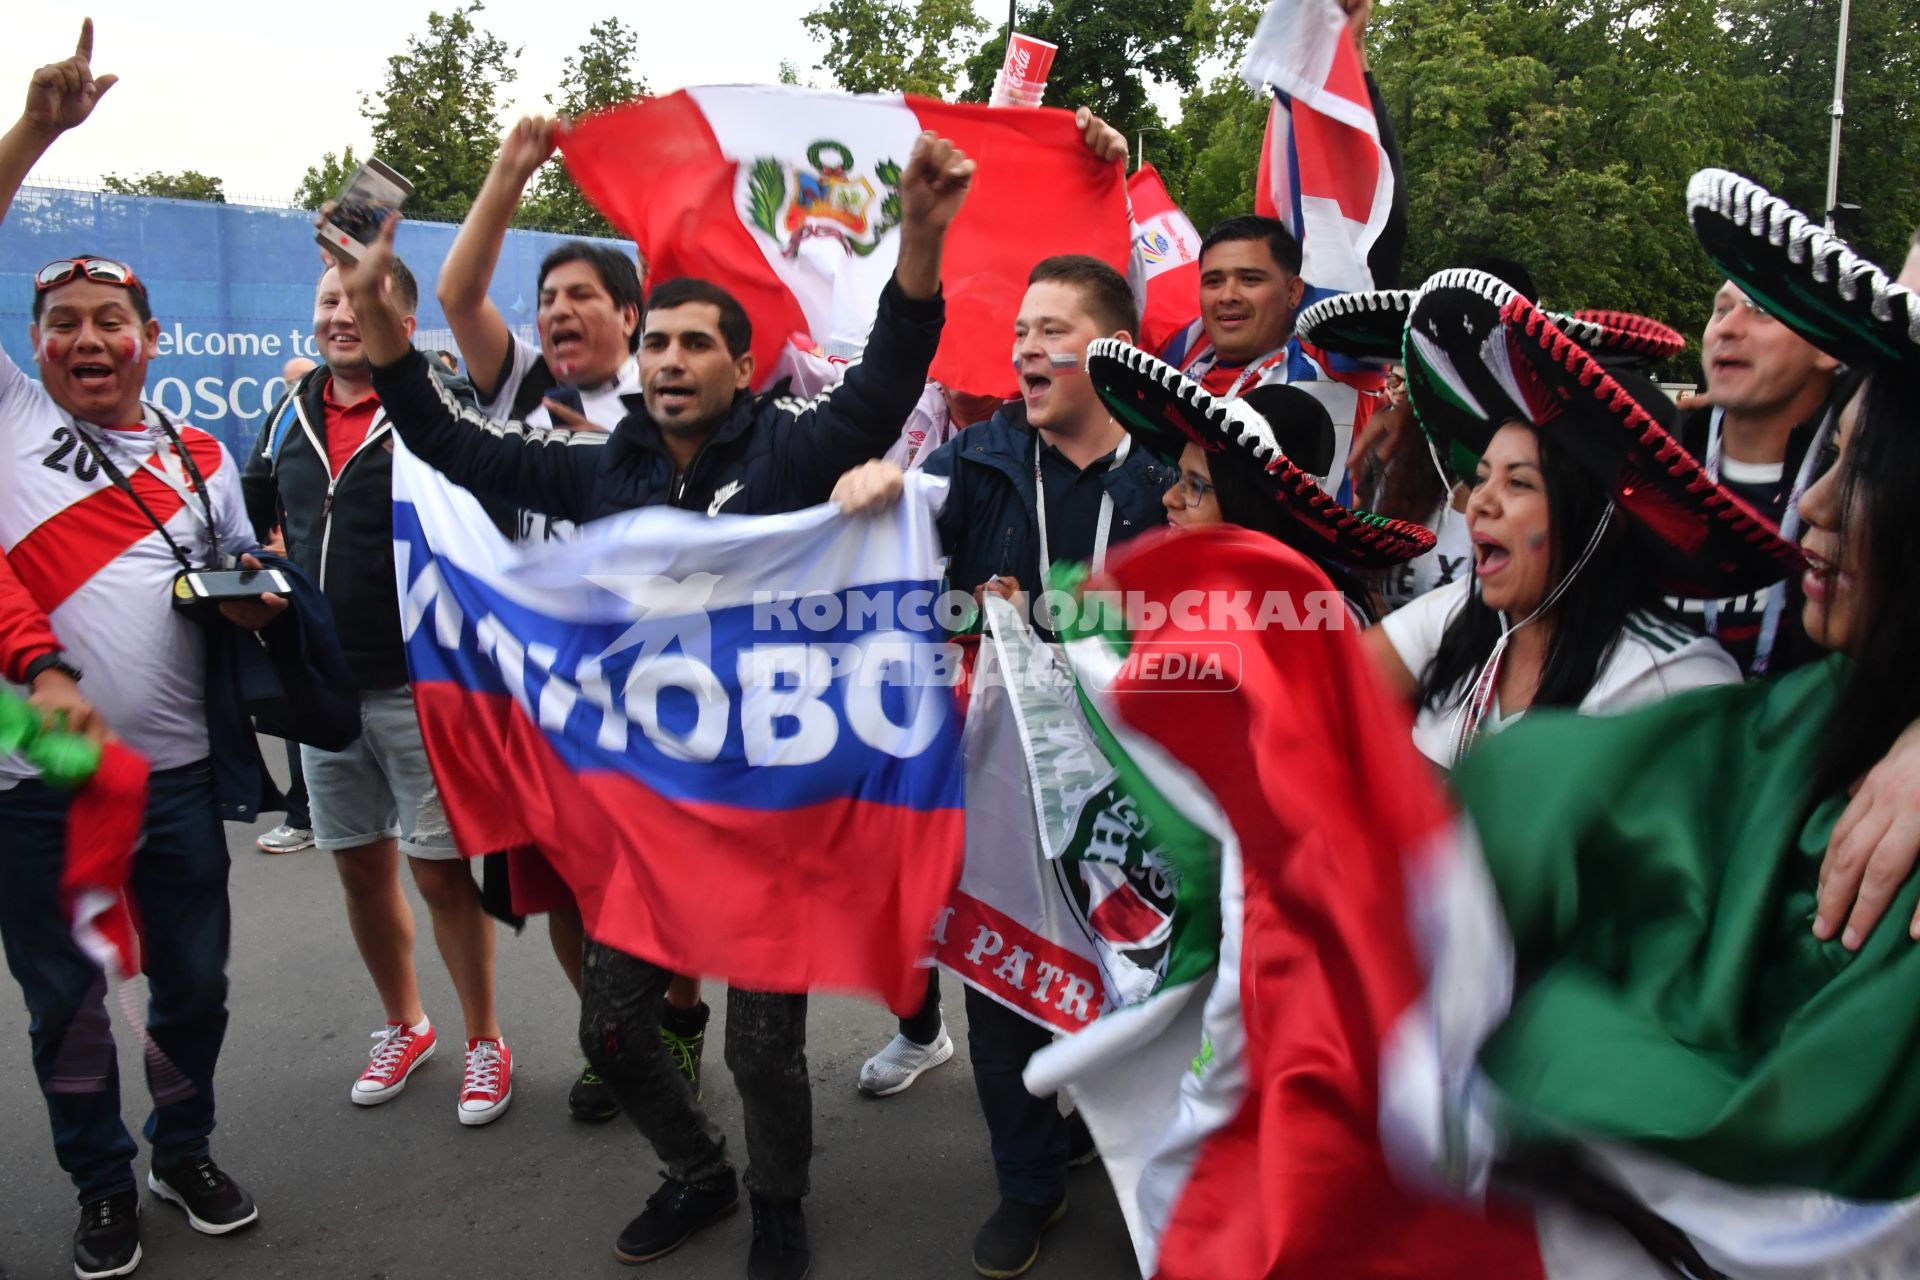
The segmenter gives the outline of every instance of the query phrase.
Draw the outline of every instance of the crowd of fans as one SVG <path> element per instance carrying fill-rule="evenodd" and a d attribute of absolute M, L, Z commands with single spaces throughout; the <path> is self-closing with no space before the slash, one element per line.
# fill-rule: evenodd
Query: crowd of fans
<path fill-rule="evenodd" d="M 1859 791 L 1821 869 L 1815 934 L 1858 948 L 1914 862 L 1915 701 L 1904 667 L 1916 624 L 1902 604 L 1919 553 L 1901 509 L 1920 479 L 1911 390 L 1920 350 L 1891 331 L 1882 358 L 1846 360 L 1731 279 L 1719 288 L 1702 341 L 1705 389 L 1684 415 L 1647 373 L 1680 340 L 1655 322 L 1608 312 L 1543 313 L 1523 264 L 1486 260 L 1403 290 L 1334 299 L 1301 311 L 1300 245 L 1279 221 L 1236 216 L 1204 237 L 1195 324 L 1164 353 L 1139 352 L 1135 291 L 1110 264 L 1071 254 L 1035 263 L 1012 335 L 1019 399 L 984 403 L 927 382 L 942 330 L 941 247 L 966 200 L 975 162 L 929 134 L 902 171 L 899 255 L 864 354 L 827 393 L 807 402 L 756 394 L 748 315 L 726 290 L 700 279 L 644 280 L 634 260 L 598 244 L 567 244 L 540 264 L 536 345 L 515 336 L 486 293 L 524 187 L 555 151 L 555 121 L 533 119 L 510 132 L 436 282 L 459 356 L 413 349 L 418 290 L 387 225 L 362 259 L 330 265 L 314 283 L 315 367 L 295 373 L 245 461 L 141 399 L 155 324 L 137 266 L 84 254 L 47 265 L 34 282 L 36 382 L 0 356 L 0 663 L 50 721 L 133 743 L 155 770 L 133 890 L 148 930 L 151 1039 L 186 1082 L 155 1094 L 148 1189 L 212 1235 L 254 1223 L 253 1199 L 211 1156 L 215 1066 L 226 1027 L 227 853 L 220 822 L 281 808 L 251 732 L 223 732 L 229 694 L 205 673 L 215 628 L 269 633 L 302 600 L 271 594 L 221 603 L 217 620 L 170 603 L 182 568 L 283 566 L 325 596 L 354 695 L 349 743 L 289 749 L 295 794 L 262 850 L 329 852 L 382 1018 L 367 1062 L 340 1065 L 354 1104 L 389 1101 L 440 1046 L 413 968 L 414 921 L 399 876 L 405 861 L 462 1008 L 460 1124 L 486 1125 L 511 1105 L 515 1064 L 495 1006 L 492 907 L 444 817 L 409 689 L 393 563 L 391 438 L 480 498 L 511 537 L 566 540 L 581 523 L 639 507 L 766 515 L 837 501 L 851 519 L 896 500 L 909 467 L 950 482 L 938 527 L 952 588 L 1025 599 L 1070 561 L 1100 573 L 1110 552 L 1153 529 L 1230 523 L 1261 532 L 1307 555 L 1341 594 L 1379 673 L 1412 707 L 1414 742 L 1441 769 L 1535 708 L 1615 713 L 1693 689 L 1782 676 L 1833 650 L 1854 657 L 1830 785 Z M 579 996 L 580 1069 L 567 1109 L 585 1123 L 628 1117 L 665 1170 L 664 1180 L 613 1245 L 624 1263 L 655 1260 L 749 1199 L 752 1278 L 799 1280 L 812 1265 L 803 1210 L 812 1145 L 805 994 L 728 990 L 724 1058 L 743 1099 L 747 1160 L 742 1177 L 700 1101 L 707 1008 L 699 974 L 680 974 L 586 937 L 572 896 L 526 860 L 489 857 L 517 914 L 545 913 L 556 960 Z M 0 761 L 0 935 L 32 1016 L 33 1053 L 61 1164 L 77 1186 L 76 1276 L 127 1275 L 140 1261 L 133 1140 L 123 1127 L 101 974 L 69 935 L 58 902 L 66 802 L 16 760 Z M 975 1238 L 973 1266 L 989 1278 L 1022 1275 L 1065 1210 L 1067 1166 L 1095 1154 L 1085 1128 L 1020 1079 L 1050 1032 L 967 987 L 967 1045 L 1002 1202 Z M 0 141 L 0 216 L 48 145 L 85 121 L 114 80 L 90 69 L 90 27 L 76 56 L 35 73 L 23 116 Z M 898 1094 L 955 1053 L 932 971 L 924 1005 L 862 1066 L 856 1085 L 875 1098 Z M 1511 388 L 1487 350 L 1548 332 L 1572 338 L 1566 386 Z M 1119 415 L 1093 367 L 1201 409 L 1194 415 Z M 1567 401 L 1602 378 L 1622 389 L 1568 441 Z M 1086 146 L 1123 163 L 1126 139 L 1082 110 Z M 1665 508 L 1634 499 L 1651 470 L 1680 477 Z"/>

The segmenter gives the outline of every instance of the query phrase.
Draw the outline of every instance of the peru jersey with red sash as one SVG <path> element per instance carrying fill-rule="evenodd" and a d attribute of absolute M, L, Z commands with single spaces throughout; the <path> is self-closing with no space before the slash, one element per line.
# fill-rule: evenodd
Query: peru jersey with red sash
<path fill-rule="evenodd" d="M 199 568 L 211 566 L 214 554 L 247 551 L 255 544 L 242 504 L 237 468 L 217 438 L 146 407 L 141 428 L 111 429 L 74 421 L 5 355 L 0 356 L 0 546 L 15 577 L 49 619 L 70 659 L 83 673 L 81 689 L 119 735 L 160 770 L 192 763 L 209 753 L 204 707 L 204 646 L 199 627 L 171 606 L 172 583 L 182 567 L 168 538 Z M 19 758 L 0 757 L 0 788 L 34 774 Z M 95 450 L 103 450 L 131 487 L 133 497 L 117 487 Z M 169 426 L 193 465 L 180 458 L 168 433 Z"/>

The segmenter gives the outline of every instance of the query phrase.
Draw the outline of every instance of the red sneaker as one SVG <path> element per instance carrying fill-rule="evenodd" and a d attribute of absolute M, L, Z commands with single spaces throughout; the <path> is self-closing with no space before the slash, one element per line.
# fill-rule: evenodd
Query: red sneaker
<path fill-rule="evenodd" d="M 424 1033 L 416 1034 L 408 1026 L 388 1022 L 382 1031 L 374 1033 L 375 1045 L 370 1052 L 370 1062 L 354 1085 L 350 1097 L 356 1105 L 370 1106 L 385 1102 L 403 1090 L 411 1073 L 433 1054 L 436 1044 L 435 1032 L 430 1025 Z"/>
<path fill-rule="evenodd" d="M 471 1126 L 484 1125 L 498 1118 L 507 1108 L 512 1098 L 512 1056 L 503 1039 L 472 1039 L 467 1042 L 465 1078 L 459 1101 L 458 1117 L 461 1124 Z"/>

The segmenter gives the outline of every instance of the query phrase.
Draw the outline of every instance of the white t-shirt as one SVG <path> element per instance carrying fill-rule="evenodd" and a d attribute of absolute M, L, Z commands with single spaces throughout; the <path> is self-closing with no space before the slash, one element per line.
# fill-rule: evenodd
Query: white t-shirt
<path fill-rule="evenodd" d="M 1424 523 L 1437 535 L 1434 547 L 1417 558 L 1398 567 L 1382 579 L 1380 592 L 1383 608 L 1390 614 L 1438 588 L 1471 577 L 1473 561 L 1471 536 L 1464 513 L 1456 511 L 1444 500 Z"/>
<path fill-rule="evenodd" d="M 1692 689 L 1740 682 L 1742 674 L 1733 659 L 1713 639 L 1692 634 L 1679 624 L 1641 611 L 1630 615 L 1616 644 L 1597 672 L 1592 686 L 1577 708 L 1583 714 L 1617 713 Z M 1473 581 L 1469 577 L 1437 589 L 1387 616 L 1380 624 L 1405 667 L 1418 679 L 1438 652 L 1447 625 L 1464 604 Z M 1458 704 L 1438 710 L 1423 705 L 1417 714 L 1413 731 L 1414 742 L 1424 755 L 1444 767 L 1452 767 Z M 1482 723 L 1482 731 L 1497 731 L 1520 717 L 1502 717 L 1497 700 Z"/>
<path fill-rule="evenodd" d="M 580 388 L 582 415 L 596 428 L 609 434 L 630 411 L 621 397 L 643 392 L 637 356 L 630 354 L 610 381 L 592 389 Z M 478 401 L 479 410 L 489 418 L 505 420 L 511 417 L 512 406 L 530 372 L 544 359 L 540 351 L 510 332 L 507 373 L 491 397 Z M 570 540 L 577 530 L 574 523 L 523 510 L 519 514 L 519 539 Z M 553 419 L 543 399 L 522 420 L 532 426 L 553 427 Z"/>
<path fill-rule="evenodd" d="M 202 629 L 171 605 L 172 585 L 181 567 L 159 532 L 115 486 L 82 440 L 97 441 L 197 567 L 207 567 L 210 553 L 205 507 L 159 427 L 158 411 L 148 406 L 146 431 L 117 431 L 75 422 L 4 354 L 0 355 L 0 543 L 16 576 L 44 609 L 70 661 L 82 671 L 81 691 L 118 735 L 160 769 L 184 766 L 210 754 L 205 712 L 205 655 Z M 181 441 L 206 480 L 221 552 L 229 556 L 255 546 L 233 461 L 215 436 L 175 421 Z M 19 756 L 0 757 L 0 788 L 36 774 Z"/>

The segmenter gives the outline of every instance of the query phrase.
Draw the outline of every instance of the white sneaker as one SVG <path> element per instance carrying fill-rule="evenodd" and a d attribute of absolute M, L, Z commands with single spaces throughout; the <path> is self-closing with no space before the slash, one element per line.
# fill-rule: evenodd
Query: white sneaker
<path fill-rule="evenodd" d="M 257 837 L 256 845 L 262 852 L 273 854 L 291 853 L 312 847 L 315 841 L 312 829 L 298 828 L 285 823 Z"/>
<path fill-rule="evenodd" d="M 953 1056 L 954 1046 L 942 1021 L 935 1040 L 929 1045 L 917 1044 L 899 1033 L 880 1051 L 863 1063 L 858 1082 L 859 1091 L 871 1097 L 886 1097 L 904 1091 L 925 1072 L 948 1061 Z"/>

